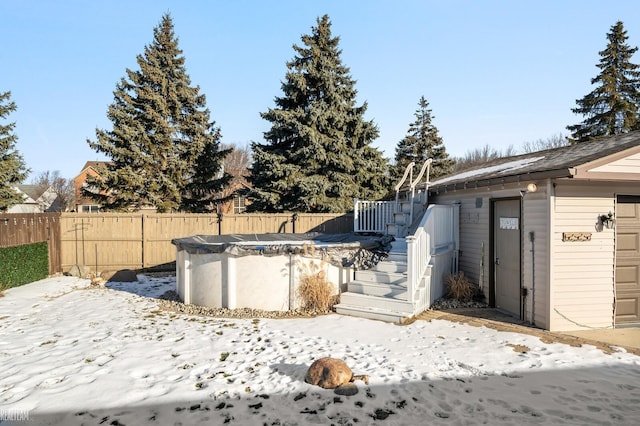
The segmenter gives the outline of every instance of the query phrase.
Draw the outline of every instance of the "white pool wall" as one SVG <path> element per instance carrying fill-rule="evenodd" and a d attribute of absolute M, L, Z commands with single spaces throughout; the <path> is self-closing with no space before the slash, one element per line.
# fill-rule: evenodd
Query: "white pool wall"
<path fill-rule="evenodd" d="M 310 263 L 320 264 L 321 259 L 305 257 L 298 255 L 285 255 L 267 256 L 259 255 L 237 256 L 228 253 L 192 252 L 178 248 L 177 253 L 176 291 L 184 303 L 217 308 L 246 308 L 279 311 L 294 310 L 300 306 L 296 296 L 301 276 Z M 333 284 L 335 295 L 345 290 L 353 275 L 353 269 L 348 267 L 339 267 L 323 261 L 322 266 L 329 282 Z"/>

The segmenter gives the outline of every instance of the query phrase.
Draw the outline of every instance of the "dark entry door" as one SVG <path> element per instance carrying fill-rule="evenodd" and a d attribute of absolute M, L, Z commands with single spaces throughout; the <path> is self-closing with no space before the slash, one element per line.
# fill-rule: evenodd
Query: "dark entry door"
<path fill-rule="evenodd" d="M 521 285 L 521 262 L 520 199 L 512 200 L 499 200 L 494 202 L 494 251 L 493 255 L 495 278 L 495 303 L 496 307 L 520 317 Z"/>
<path fill-rule="evenodd" d="M 616 270 L 615 278 L 616 296 L 616 306 L 615 325 L 640 324 L 640 197 L 624 196 L 619 196 L 616 211 Z"/>

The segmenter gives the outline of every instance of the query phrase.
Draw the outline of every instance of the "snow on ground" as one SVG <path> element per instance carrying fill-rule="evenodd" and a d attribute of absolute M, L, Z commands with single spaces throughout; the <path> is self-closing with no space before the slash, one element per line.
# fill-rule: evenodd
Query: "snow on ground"
<path fill-rule="evenodd" d="M 418 321 L 405 326 L 335 315 L 304 319 L 232 319 L 191 316 L 158 310 L 155 298 L 175 286 L 175 277 L 139 276 L 140 283 L 110 283 L 107 289 L 89 288 L 89 281 L 66 277 L 51 278 L 7 291 L 0 299 L 0 424 L 93 425 L 162 425 L 179 424 L 292 425 L 323 424 L 466 425 L 484 424 L 495 425 L 637 425 L 640 421 L 640 357 L 621 351 L 608 355 L 592 346 L 572 347 L 562 344 L 543 344 L 537 337 L 440 321 Z M 305 372 L 312 361 L 325 355 L 344 359 L 356 374 L 369 374 L 369 385 L 357 380 L 358 395 L 344 396 L 304 383 Z"/>

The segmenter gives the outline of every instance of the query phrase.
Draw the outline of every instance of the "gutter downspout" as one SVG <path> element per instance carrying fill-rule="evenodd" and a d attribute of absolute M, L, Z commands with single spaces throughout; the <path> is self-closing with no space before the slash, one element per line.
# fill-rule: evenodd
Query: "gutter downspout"
<path fill-rule="evenodd" d="M 535 326 L 535 235 L 534 231 L 529 231 L 529 238 L 531 245 L 531 250 L 530 248 L 531 256 L 532 273 L 531 294 L 531 299 L 532 303 L 531 312 L 531 319 L 530 323 Z"/>

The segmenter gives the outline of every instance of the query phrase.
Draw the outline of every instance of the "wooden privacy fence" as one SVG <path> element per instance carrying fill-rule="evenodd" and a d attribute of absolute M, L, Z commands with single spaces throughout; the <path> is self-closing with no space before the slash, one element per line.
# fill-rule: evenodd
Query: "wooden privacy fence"
<path fill-rule="evenodd" d="M 315 232 L 336 233 L 351 232 L 353 228 L 353 214 L 247 214 L 223 216 L 221 221 L 216 214 L 132 214 L 110 213 L 91 214 L 63 213 L 60 217 L 60 239 L 61 269 L 66 272 L 75 264 L 85 265 L 96 271 L 130 269 L 174 267 L 176 247 L 171 244 L 171 239 L 196 235 L 287 233 L 298 233 Z"/>
<path fill-rule="evenodd" d="M 62 271 L 61 267 L 60 230 L 60 213 L 26 214 L 5 214 L 0 214 L 0 247 L 11 247 L 35 243 L 44 242 L 48 242 L 49 264 L 49 274 L 54 274 Z"/>

